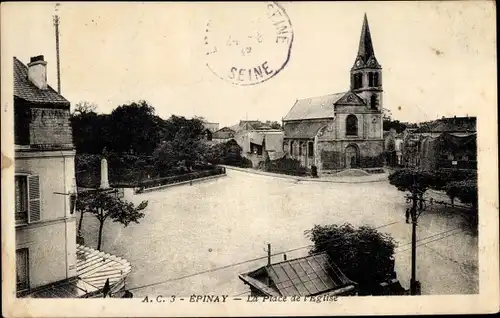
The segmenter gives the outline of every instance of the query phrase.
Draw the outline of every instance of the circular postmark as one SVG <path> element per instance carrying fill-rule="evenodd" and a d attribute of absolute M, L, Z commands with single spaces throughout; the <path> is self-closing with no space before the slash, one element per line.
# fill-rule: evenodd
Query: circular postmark
<path fill-rule="evenodd" d="M 223 7 L 222 10 L 214 10 L 214 16 L 207 22 L 205 38 L 206 56 L 206 65 L 217 77 L 236 85 L 252 85 L 264 82 L 277 75 L 286 65 L 290 57 L 293 38 L 293 32 L 290 20 L 284 9 L 278 4 L 274 2 L 264 3 L 246 3 L 240 6 Z"/>

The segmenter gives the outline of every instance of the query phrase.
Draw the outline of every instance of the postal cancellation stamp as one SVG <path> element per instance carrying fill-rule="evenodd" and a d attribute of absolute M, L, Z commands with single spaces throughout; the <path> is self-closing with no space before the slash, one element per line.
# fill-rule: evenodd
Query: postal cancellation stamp
<path fill-rule="evenodd" d="M 274 2 L 256 3 L 239 7 L 238 6 L 219 11 L 207 22 L 205 38 L 206 56 L 206 66 L 218 77 L 235 85 L 253 85 L 267 81 L 277 75 L 286 65 L 290 57 L 293 39 L 293 32 L 290 20 L 284 9 L 278 4 Z"/>

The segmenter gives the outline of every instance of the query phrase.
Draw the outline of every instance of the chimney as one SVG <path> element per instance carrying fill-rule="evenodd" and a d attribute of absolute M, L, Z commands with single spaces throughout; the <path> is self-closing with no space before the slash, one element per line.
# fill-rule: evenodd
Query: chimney
<path fill-rule="evenodd" d="M 47 89 L 47 73 L 46 68 L 47 62 L 44 61 L 44 55 L 40 55 L 31 58 L 28 67 L 28 79 L 38 88 L 43 90 Z"/>

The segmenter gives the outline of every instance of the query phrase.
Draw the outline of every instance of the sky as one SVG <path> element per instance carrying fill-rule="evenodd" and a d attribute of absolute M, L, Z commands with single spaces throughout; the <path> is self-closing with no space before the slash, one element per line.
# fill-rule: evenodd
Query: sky
<path fill-rule="evenodd" d="M 230 35 L 238 29 L 225 14 L 240 14 L 236 20 L 252 19 L 265 9 L 266 3 L 61 3 L 57 10 L 60 20 L 61 92 L 73 105 L 82 100 L 98 104 L 98 112 L 109 113 L 117 106 L 139 100 L 147 100 L 161 117 L 166 118 L 173 114 L 189 117 L 200 116 L 224 126 L 234 125 L 240 120 L 282 120 L 297 99 L 348 91 L 349 87 L 349 72 L 356 57 L 363 18 L 367 14 L 376 57 L 383 68 L 383 107 L 390 110 L 394 119 L 412 122 L 432 120 L 445 116 L 477 116 L 479 109 L 496 106 L 496 50 L 495 7 L 492 1 L 427 2 L 279 2 L 288 15 L 293 31 L 293 41 L 288 62 L 279 74 L 264 82 L 250 86 L 238 86 L 218 78 L 208 69 L 204 38 L 208 20 L 219 22 L 219 27 Z M 55 3 L 19 3 L 2 3 L 2 54 L 17 57 L 26 64 L 31 56 L 43 55 L 48 63 L 48 83 L 57 88 L 55 35 L 52 17 L 55 11 Z M 228 65 L 234 62 L 226 56 Z"/>

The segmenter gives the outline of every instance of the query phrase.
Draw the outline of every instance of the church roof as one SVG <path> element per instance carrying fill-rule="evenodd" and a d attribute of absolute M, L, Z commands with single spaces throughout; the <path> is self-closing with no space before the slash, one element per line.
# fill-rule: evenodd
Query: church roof
<path fill-rule="evenodd" d="M 289 122 L 284 125 L 284 138 L 301 139 L 310 139 L 314 138 L 320 129 L 325 126 L 325 122 L 307 121 L 299 121 L 295 122 Z"/>
<path fill-rule="evenodd" d="M 354 68 L 359 68 L 368 67 L 379 68 L 380 66 L 376 60 L 373 45 L 370 31 L 367 16 L 365 13 L 364 17 L 360 39 L 359 44 L 358 53 L 356 59 L 356 63 L 361 60 L 360 64 L 355 64 Z"/>
<path fill-rule="evenodd" d="M 338 93 L 316 97 L 309 98 L 297 100 L 294 105 L 288 113 L 283 119 L 284 121 L 293 120 L 315 119 L 326 118 L 334 118 L 334 104 L 346 94 L 345 92 L 342 93 Z"/>

